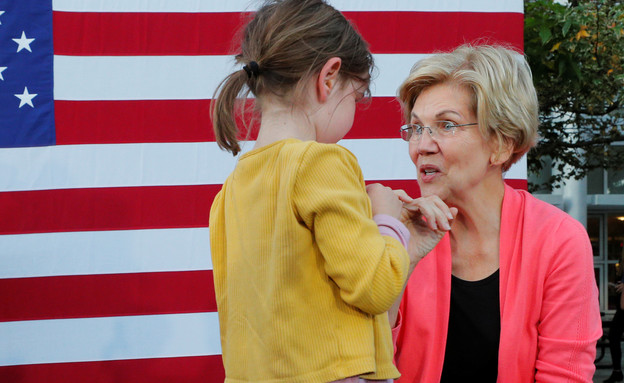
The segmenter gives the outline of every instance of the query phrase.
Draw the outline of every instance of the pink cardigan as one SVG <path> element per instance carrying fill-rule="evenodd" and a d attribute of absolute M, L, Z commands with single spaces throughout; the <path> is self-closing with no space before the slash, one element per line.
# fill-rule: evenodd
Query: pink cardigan
<path fill-rule="evenodd" d="M 602 335 L 597 286 L 594 275 L 592 250 L 586 231 L 582 225 L 560 210 L 533 197 L 529 193 L 506 186 L 502 209 L 500 239 L 500 288 L 501 332 L 499 352 L 498 382 L 507 383 L 542 382 L 592 382 L 597 339 Z M 393 330 L 395 345 L 395 361 L 402 375 L 399 383 L 420 382 L 424 383 L 439 382 L 443 365 L 450 305 L 451 267 L 450 241 L 448 235 L 416 267 L 407 285 L 401 305 L 397 325 Z"/>

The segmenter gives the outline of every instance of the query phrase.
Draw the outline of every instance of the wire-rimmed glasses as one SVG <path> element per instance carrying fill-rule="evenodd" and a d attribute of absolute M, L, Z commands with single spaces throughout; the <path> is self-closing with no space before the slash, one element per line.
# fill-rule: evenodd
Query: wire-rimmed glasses
<path fill-rule="evenodd" d="M 478 125 L 478 123 L 456 124 L 450 121 L 435 121 L 432 126 L 424 126 L 417 124 L 407 124 L 400 127 L 401 138 L 405 141 L 410 141 L 414 136 L 419 142 L 426 128 L 433 139 L 446 137 L 453 136 L 458 127 Z"/>

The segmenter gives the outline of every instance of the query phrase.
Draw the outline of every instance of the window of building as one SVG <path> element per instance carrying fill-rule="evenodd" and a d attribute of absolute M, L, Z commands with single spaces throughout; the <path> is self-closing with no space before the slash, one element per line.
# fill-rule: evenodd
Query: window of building
<path fill-rule="evenodd" d="M 587 182 L 587 194 L 604 194 L 605 186 L 605 173 L 604 169 L 595 169 L 589 172 L 588 171 Z"/>
<path fill-rule="evenodd" d="M 624 168 L 620 169 L 595 169 L 589 172 L 587 178 L 587 190 L 588 194 L 624 194 Z M 613 144 L 610 148 L 610 150 L 619 151 L 619 152 L 624 151 L 624 147 L 621 142 Z"/>
<path fill-rule="evenodd" d="M 607 170 L 607 187 L 606 194 L 624 194 L 624 169 L 613 170 L 609 169 L 611 170 Z"/>
<path fill-rule="evenodd" d="M 588 215 L 587 224 L 587 229 L 594 253 L 594 263 L 597 281 L 600 293 L 600 307 L 602 312 L 611 312 L 615 310 L 616 306 L 619 302 L 618 296 L 614 288 L 616 281 L 621 280 L 624 269 L 624 265 L 621 264 L 624 253 L 624 211 L 608 212 Z"/>
<path fill-rule="evenodd" d="M 595 169 L 587 173 L 587 195 L 612 194 L 624 194 L 624 163 L 622 169 Z M 553 174 L 552 161 L 548 156 L 541 159 L 544 163 L 544 167 L 540 173 L 528 173 L 528 182 L 539 185 L 549 181 L 549 177 Z M 610 150 L 622 152 L 624 149 L 624 142 L 616 142 L 610 146 Z M 542 188 L 533 192 L 533 194 L 551 194 L 548 190 Z"/>

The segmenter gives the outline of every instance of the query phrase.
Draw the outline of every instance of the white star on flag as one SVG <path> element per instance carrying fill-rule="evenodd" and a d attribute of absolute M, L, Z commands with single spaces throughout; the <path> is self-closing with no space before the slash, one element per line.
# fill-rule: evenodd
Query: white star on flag
<path fill-rule="evenodd" d="M 26 86 L 23 94 L 15 94 L 16 97 L 20 99 L 20 103 L 19 108 L 20 108 L 26 104 L 27 104 L 34 108 L 34 106 L 32 102 L 32 99 L 38 95 L 36 94 L 30 94 L 29 95 L 28 90 Z"/>
<path fill-rule="evenodd" d="M 23 49 L 27 49 L 30 52 L 32 52 L 30 45 L 35 39 L 36 38 L 26 38 L 25 32 L 23 31 L 20 39 L 11 39 L 14 41 L 18 44 L 17 52 L 19 52 Z"/>
<path fill-rule="evenodd" d="M 2 75 L 2 72 L 6 69 L 8 68 L 6 67 L 0 67 L 0 80 L 3 80 L 4 82 L 4 79 Z"/>
<path fill-rule="evenodd" d="M 0 11 L 0 16 L 6 12 L 4 11 Z M 2 25 L 1 21 L 0 20 L 0 25 Z"/>

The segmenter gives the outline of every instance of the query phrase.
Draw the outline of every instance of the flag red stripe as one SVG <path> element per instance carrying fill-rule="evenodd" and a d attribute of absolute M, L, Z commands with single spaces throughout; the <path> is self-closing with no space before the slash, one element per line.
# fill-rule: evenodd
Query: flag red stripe
<path fill-rule="evenodd" d="M 372 53 L 428 53 L 451 50 L 461 44 L 479 41 L 509 45 L 521 51 L 523 50 L 523 39 L 524 17 L 523 13 L 444 12 L 344 12 L 345 16 L 356 24 L 358 29 L 369 44 Z"/>
<path fill-rule="evenodd" d="M 0 216 L 13 218 L 0 221 L 0 234 L 16 234 L 74 231 L 114 230 L 172 228 L 209 227 L 209 210 L 213 200 L 222 185 L 191 185 L 189 186 L 167 186 L 65 189 L 7 192 L 0 193 Z M 414 195 L 418 195 L 417 182 L 413 180 L 379 181 L 391 187 L 404 189 Z M 526 190 L 527 180 L 505 180 L 514 187 Z"/>
<path fill-rule="evenodd" d="M 212 270 L 193 271 L 115 274 L 64 276 L 0 279 L 0 318 L 0 322 L 12 321 L 117 316 L 210 312 L 217 312 Z"/>
<path fill-rule="evenodd" d="M 405 190 L 407 194 L 414 198 L 420 197 L 420 189 L 417 180 L 381 180 L 377 181 L 373 180 L 367 180 L 366 182 L 367 184 L 374 183 L 380 183 L 393 189 L 401 189 Z M 512 187 L 516 189 L 524 190 L 528 190 L 528 184 L 527 180 L 523 179 L 505 179 L 505 183 Z"/>
<path fill-rule="evenodd" d="M 211 100 L 149 100 L 127 101 L 57 101 L 55 102 L 56 136 L 58 145 L 81 144 L 155 143 L 174 142 L 194 142 L 215 141 L 209 112 Z M 394 97 L 373 97 L 370 102 L 359 104 L 353 127 L 345 138 L 349 139 L 380 138 L 398 138 L 398 130 L 402 120 L 400 106 Z M 250 139 L 256 139 L 253 134 Z"/>
<path fill-rule="evenodd" d="M 51 383 L 83 382 L 104 383 L 144 383 L 197 382 L 214 383 L 223 382 L 225 378 L 221 355 L 212 355 L 208 356 L 123 360 L 25 365 L 7 366 L 0 366 L 0 381 L 16 383 L 38 383 L 42 382 Z"/>
<path fill-rule="evenodd" d="M 229 55 L 239 51 L 233 43 L 232 31 L 236 31 L 245 22 L 240 13 L 110 13 L 88 12 L 84 13 L 55 11 L 53 15 L 54 49 L 56 55 L 101 56 L 165 55 Z M 390 12 L 344 12 L 345 16 L 354 22 L 363 36 L 370 44 L 373 53 L 428 53 L 439 50 L 446 50 L 466 42 L 484 38 L 488 41 L 506 43 L 521 50 L 523 46 L 523 13 L 443 12 Z M 249 13 L 243 13 L 244 18 Z"/>
<path fill-rule="evenodd" d="M 249 13 L 123 13 L 71 12 L 53 11 L 53 20 L 54 52 L 58 55 L 103 56 L 164 55 L 209 55 L 230 54 L 238 49 L 231 44 L 235 37 L 231 33 L 240 29 Z"/>
<path fill-rule="evenodd" d="M 528 189 L 528 181 L 525 179 L 505 179 L 505 183 L 515 189 L 523 190 L 527 191 Z"/>
<path fill-rule="evenodd" d="M 210 207 L 215 196 L 221 188 L 221 185 L 192 185 L 188 186 L 167 186 L 65 189 L 6 192 L 0 193 L 0 216 L 12 218 L 0 220 L 0 234 L 16 234 L 50 232 L 109 230 L 172 228 L 207 227 Z"/>
<path fill-rule="evenodd" d="M 211 101 L 207 100 L 145 100 L 133 101 L 129 100 L 119 101 L 63 101 L 55 100 L 56 139 L 58 145 L 75 144 L 140 143 L 215 141 L 209 112 Z"/>

